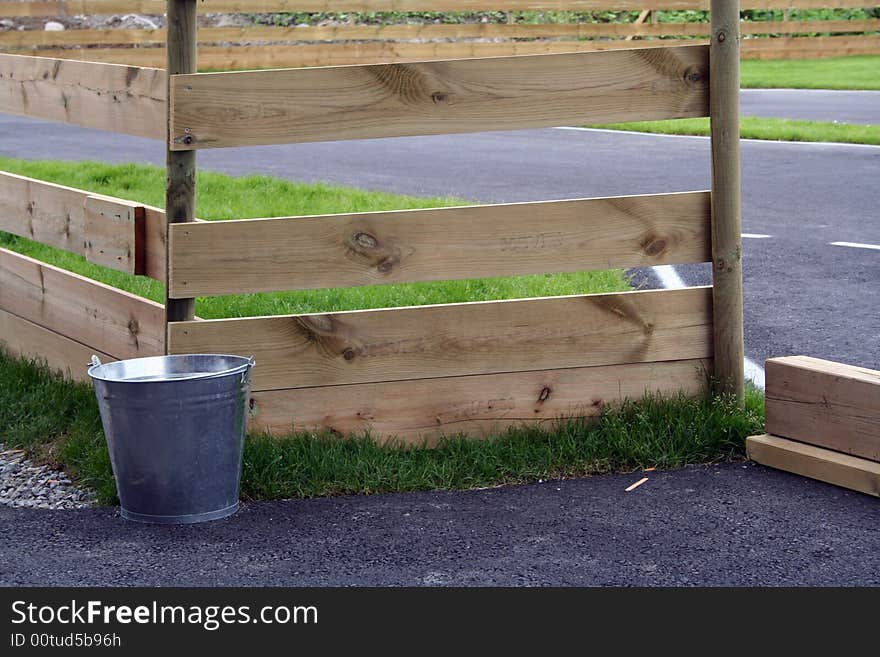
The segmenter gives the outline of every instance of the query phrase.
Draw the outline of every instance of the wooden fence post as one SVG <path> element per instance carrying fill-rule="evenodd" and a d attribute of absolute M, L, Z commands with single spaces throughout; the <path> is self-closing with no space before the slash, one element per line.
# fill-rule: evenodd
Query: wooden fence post
<path fill-rule="evenodd" d="M 170 83 L 172 75 L 193 73 L 197 72 L 197 0 L 167 0 L 167 71 L 169 83 L 167 101 L 167 115 L 169 128 L 171 109 Z M 196 151 L 170 151 L 170 128 L 166 135 L 166 214 L 168 224 L 194 221 L 195 216 L 196 168 Z M 168 296 L 166 284 L 166 322 L 192 320 L 194 315 L 194 298 L 173 299 Z M 166 258 L 166 268 L 170 266 L 170 259 Z M 167 251 L 168 240 L 166 238 L 166 255 L 170 256 Z M 170 282 L 170 275 L 165 279 Z"/>
<path fill-rule="evenodd" d="M 718 381 L 718 392 L 733 394 L 742 405 L 744 393 L 744 371 L 740 155 L 739 148 L 739 61 L 740 49 L 738 0 L 711 0 L 710 85 L 710 108 L 712 164 L 712 241 L 715 375 Z"/>

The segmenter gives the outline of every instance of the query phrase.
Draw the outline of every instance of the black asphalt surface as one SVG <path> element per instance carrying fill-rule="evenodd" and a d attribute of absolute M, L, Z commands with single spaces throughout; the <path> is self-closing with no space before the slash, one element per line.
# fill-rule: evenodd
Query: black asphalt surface
<path fill-rule="evenodd" d="M 111 508 L 57 512 L 0 508 L 0 584 L 164 585 L 457 584 L 720 584 L 815 585 L 880 584 L 880 506 L 876 499 L 758 466 L 735 464 L 652 474 L 648 483 L 627 494 L 622 491 L 640 475 L 606 476 L 480 491 L 396 495 L 250 504 L 232 519 L 195 527 L 149 527 L 124 523 Z M 744 233 L 771 235 L 744 239 L 746 342 L 748 356 L 759 363 L 768 356 L 801 353 L 880 368 L 880 251 L 830 245 L 835 241 L 880 245 L 880 222 L 877 215 L 880 147 L 743 142 Z M 559 129 L 467 135 L 233 149 L 200 153 L 199 167 L 235 174 L 264 173 L 294 180 L 323 181 L 419 195 L 450 195 L 475 201 L 498 202 L 694 190 L 709 188 L 709 145 L 707 139 Z M 155 142 L 0 115 L 0 156 L 164 163 L 162 145 Z M 688 285 L 709 282 L 707 267 L 677 268 Z M 639 275 L 645 285 L 659 285 L 659 277 L 650 270 Z"/>
<path fill-rule="evenodd" d="M 649 474 L 651 480 L 628 494 L 623 490 L 641 475 L 616 475 L 477 491 L 418 493 L 251 504 L 231 519 L 195 526 L 159 527 L 125 523 L 112 508 L 54 513 L 0 508 L 0 585 L 14 585 L 472 585 L 880 585 L 880 505 L 874 498 L 753 465 L 732 464 Z"/>
<path fill-rule="evenodd" d="M 804 120 L 876 125 L 880 124 L 880 91 L 856 91 L 796 89 L 747 89 L 741 91 L 741 115 L 751 117 L 798 119 Z"/>

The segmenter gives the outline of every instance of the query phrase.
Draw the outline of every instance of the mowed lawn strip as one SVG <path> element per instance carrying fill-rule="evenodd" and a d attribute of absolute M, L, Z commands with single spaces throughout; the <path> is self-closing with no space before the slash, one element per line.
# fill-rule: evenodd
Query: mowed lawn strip
<path fill-rule="evenodd" d="M 631 288 L 622 270 L 601 271 L 460 280 L 252 294 L 197 299 L 196 314 L 205 319 L 294 313 L 321 312 L 500 299 L 624 291 Z M 321 184 L 295 183 L 265 176 L 234 177 L 203 171 L 198 173 L 197 216 L 209 220 L 375 211 L 465 205 L 465 201 L 448 198 L 421 198 Z M 162 207 L 164 203 L 164 170 L 157 167 L 131 164 L 112 165 L 90 162 L 29 161 L 0 158 L 0 170 Z M 0 245 L 46 262 L 163 303 L 165 287 L 158 282 L 93 265 L 81 257 L 1 232 Z"/>
<path fill-rule="evenodd" d="M 855 55 L 853 56 L 820 59 L 770 60 L 742 60 L 741 65 L 741 87 L 746 88 L 791 88 L 845 90 L 880 90 L 880 55 Z"/>
<path fill-rule="evenodd" d="M 378 446 L 366 434 L 344 437 L 304 432 L 281 437 L 251 434 L 245 442 L 242 487 L 243 498 L 255 500 L 427 490 L 460 489 L 653 468 L 664 469 L 743 458 L 745 436 L 763 432 L 763 394 L 749 388 L 744 411 L 729 399 L 650 396 L 605 409 L 601 415 L 591 420 L 565 419 L 539 427 L 513 429 L 482 441 L 459 436 L 448 437 L 437 448 Z M 89 385 L 61 380 L 38 363 L 11 358 L 0 350 L 0 438 L 7 448 L 22 448 L 39 461 L 61 466 L 79 483 L 95 489 L 102 504 L 116 503 L 115 486 L 93 391 Z"/>
<path fill-rule="evenodd" d="M 740 131 L 741 138 L 767 140 L 810 142 L 827 142 L 880 145 L 880 125 L 864 125 L 814 121 L 765 118 L 742 117 Z M 692 118 L 657 121 L 633 122 L 590 126 L 596 128 L 676 135 L 699 135 L 706 136 L 710 134 L 709 118 Z"/>

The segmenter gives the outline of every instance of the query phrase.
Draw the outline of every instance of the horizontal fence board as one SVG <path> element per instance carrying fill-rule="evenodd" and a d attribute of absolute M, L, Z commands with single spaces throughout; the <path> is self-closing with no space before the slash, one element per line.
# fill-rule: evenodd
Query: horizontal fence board
<path fill-rule="evenodd" d="M 135 202 L 93 194 L 87 191 L 0 171 L 0 230 L 81 255 L 93 262 L 130 273 L 139 273 L 164 282 L 165 276 L 165 215 L 161 209 L 139 205 Z M 130 225 L 118 217 L 130 215 L 134 222 Z"/>
<path fill-rule="evenodd" d="M 707 10 L 710 0 L 209 0 L 198 4 L 199 13 L 344 12 L 419 12 L 428 11 L 461 12 L 499 10 L 522 11 L 569 11 L 620 10 L 639 11 L 647 9 L 666 10 Z M 164 14 L 166 0 L 42 0 L 28 1 L 4 0 L 0 3 L 0 16 L 54 16 L 63 15 L 133 13 L 159 15 Z M 858 0 L 741 0 L 741 9 L 830 8 L 843 8 L 873 6 Z"/>
<path fill-rule="evenodd" d="M 758 436 L 751 436 L 746 439 L 747 454 L 750 459 L 761 464 L 871 495 L 880 498 L 880 463 L 806 444 L 773 435 L 766 434 Z"/>
<path fill-rule="evenodd" d="M 204 28 L 198 31 L 199 44 L 273 43 L 323 41 L 450 39 L 568 38 L 678 36 L 709 36 L 710 23 L 644 23 L 491 23 L 350 25 L 278 27 L 264 26 Z M 11 30 L 0 32 L 0 49 L 24 49 L 104 45 L 164 46 L 166 38 L 165 29 L 72 29 L 61 31 L 29 30 Z M 741 34 L 846 33 L 880 31 L 880 19 L 826 21 L 742 21 Z"/>
<path fill-rule="evenodd" d="M 451 59 L 574 52 L 587 52 L 643 48 L 655 48 L 664 43 L 674 47 L 679 41 L 634 41 L 611 40 L 605 41 L 460 42 L 452 43 L 440 42 L 410 43 L 377 41 L 373 42 L 258 46 L 199 47 L 199 64 L 202 69 L 230 70 L 237 69 L 314 67 L 319 66 L 415 62 L 436 59 Z M 761 59 L 794 58 L 816 58 L 858 54 L 880 54 L 880 39 L 875 34 L 855 37 L 792 37 L 782 49 L 771 43 L 772 49 L 764 50 L 768 42 L 782 42 L 786 39 L 744 39 L 741 45 L 745 58 Z M 45 56 L 144 66 L 161 67 L 165 65 L 165 48 L 96 48 L 68 50 L 54 49 L 39 52 Z M 687 44 L 706 45 L 708 40 L 689 40 Z"/>
<path fill-rule="evenodd" d="M 21 55 L 0 54 L 0 112 L 68 123 L 85 127 L 157 139 L 165 138 L 166 75 L 164 70 Z"/>
<path fill-rule="evenodd" d="M 115 358 L 96 349 L 49 330 L 15 315 L 0 308 L 0 343 L 12 356 L 39 360 L 48 364 L 51 369 L 59 372 L 75 380 L 87 381 L 87 365 L 92 355 L 96 355 L 104 362 L 115 361 Z"/>
<path fill-rule="evenodd" d="M 130 358 L 159 355 L 164 352 L 164 307 L 159 304 L 5 249 L 0 250 L 0 307 L 22 318 L 81 343 L 95 347 L 118 358 Z"/>
<path fill-rule="evenodd" d="M 803 356 L 768 359 L 765 364 L 766 378 L 766 416 L 765 429 L 769 433 L 880 462 L 880 371 L 837 363 Z"/>
<path fill-rule="evenodd" d="M 710 261 L 710 192 L 693 192 L 640 196 L 282 218 L 170 225 L 170 295 L 174 298 L 295 289 L 302 289 L 576 271 Z"/>
<path fill-rule="evenodd" d="M 305 387 L 603 365 L 712 357 L 711 288 L 682 289 L 456 304 L 334 313 L 169 323 L 169 353 L 238 353 L 256 356 L 253 390 Z"/>
<path fill-rule="evenodd" d="M 550 426 L 560 417 L 591 417 L 624 398 L 639 399 L 647 392 L 696 395 L 705 392 L 711 371 L 711 361 L 707 359 L 550 370 L 367 384 L 254 392 L 252 397 L 250 429 L 278 434 L 312 430 L 348 434 L 369 431 L 372 439 L 382 442 L 396 439 L 407 443 L 434 442 L 442 435 L 465 433 L 472 437 L 482 437 L 511 426 L 539 424 Z"/>
<path fill-rule="evenodd" d="M 682 46 L 606 52 L 425 62 L 403 65 L 379 65 L 172 76 L 171 148 L 183 150 L 229 146 L 452 133 L 561 125 L 570 123 L 659 119 L 708 115 L 708 48 L 704 46 Z"/>

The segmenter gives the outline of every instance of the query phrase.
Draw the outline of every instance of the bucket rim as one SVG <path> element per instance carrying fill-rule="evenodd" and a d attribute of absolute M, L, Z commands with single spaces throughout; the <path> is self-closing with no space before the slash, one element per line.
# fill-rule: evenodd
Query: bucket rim
<path fill-rule="evenodd" d="M 176 354 L 152 356 L 130 359 L 122 359 L 106 363 L 102 363 L 94 354 L 86 372 L 92 380 L 102 381 L 110 383 L 129 384 L 170 383 L 201 380 L 239 374 L 247 371 L 256 364 L 253 356 L 247 357 L 234 354 L 224 354 L 214 353 L 208 354 L 200 353 L 198 354 Z M 97 371 L 103 368 L 109 368 L 120 363 L 134 363 L 154 360 L 181 359 L 195 357 L 234 359 L 242 361 L 239 365 L 214 372 L 199 372 L 188 375 L 165 379 L 126 379 L 106 376 Z"/>

